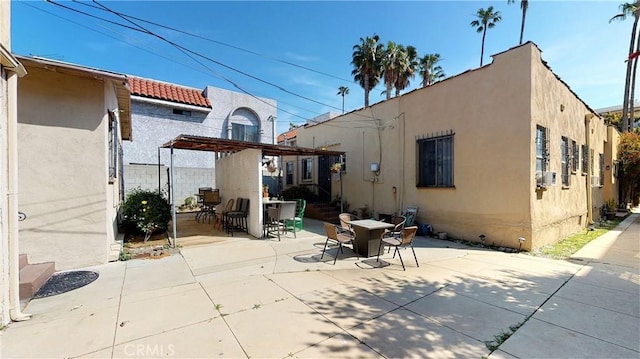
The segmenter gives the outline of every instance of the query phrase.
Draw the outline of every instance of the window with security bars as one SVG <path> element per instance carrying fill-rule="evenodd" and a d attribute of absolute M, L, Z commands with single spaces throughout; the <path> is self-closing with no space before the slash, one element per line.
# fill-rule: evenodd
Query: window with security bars
<path fill-rule="evenodd" d="M 302 180 L 304 181 L 308 181 L 312 180 L 313 160 L 312 158 L 306 158 L 302 160 Z"/>
<path fill-rule="evenodd" d="M 109 167 L 108 171 L 109 175 L 109 182 L 113 183 L 118 176 L 118 160 L 119 156 L 118 135 L 118 124 L 117 117 L 113 111 L 108 111 L 110 121 L 109 124 L 108 140 L 109 152 Z"/>
<path fill-rule="evenodd" d="M 449 133 L 445 135 L 429 138 L 417 140 L 418 154 L 417 187 L 454 187 L 454 133 Z"/>
<path fill-rule="evenodd" d="M 287 162 L 286 165 L 286 183 L 287 185 L 291 185 L 293 184 L 294 168 L 294 163 L 292 162 Z"/>
<path fill-rule="evenodd" d="M 561 171 L 562 179 L 562 186 L 570 186 L 570 152 L 569 145 L 570 143 L 567 137 L 561 136 L 561 165 L 562 173 Z"/>
<path fill-rule="evenodd" d="M 582 158 L 582 174 L 585 175 L 588 173 L 589 159 L 588 153 L 588 149 L 587 145 L 583 145 L 581 146 Z"/>
<path fill-rule="evenodd" d="M 601 186 L 604 184 L 605 177 L 604 173 L 605 165 L 604 155 L 603 154 L 599 154 L 599 182 Z"/>
<path fill-rule="evenodd" d="M 548 170 L 549 153 L 548 144 L 548 129 L 542 126 L 537 125 L 536 130 L 536 137 L 535 141 L 536 149 L 536 171 L 535 173 L 537 186 L 543 186 L 543 179 L 545 174 Z"/>
<path fill-rule="evenodd" d="M 579 162 L 579 148 L 576 142 L 577 141 L 571 140 L 571 148 L 572 152 L 571 163 L 571 171 L 574 175 L 578 170 Z"/>

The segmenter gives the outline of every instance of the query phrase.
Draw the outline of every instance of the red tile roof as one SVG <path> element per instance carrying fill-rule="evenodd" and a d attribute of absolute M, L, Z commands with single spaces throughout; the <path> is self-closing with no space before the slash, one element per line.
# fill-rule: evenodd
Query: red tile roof
<path fill-rule="evenodd" d="M 279 144 L 284 142 L 286 138 L 287 141 L 288 140 L 295 139 L 297 136 L 297 129 L 295 128 L 284 133 L 279 135 L 277 138 L 277 143 Z"/>
<path fill-rule="evenodd" d="M 133 77 L 128 77 L 128 81 L 130 86 L 132 95 L 180 103 L 197 106 L 211 108 L 211 104 L 208 98 L 202 95 L 202 92 L 196 89 L 184 87 L 156 81 Z"/>

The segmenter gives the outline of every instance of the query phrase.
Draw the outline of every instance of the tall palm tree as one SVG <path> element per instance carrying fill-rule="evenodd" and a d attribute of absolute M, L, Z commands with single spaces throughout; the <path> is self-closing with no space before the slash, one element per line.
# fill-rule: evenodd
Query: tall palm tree
<path fill-rule="evenodd" d="M 422 86 L 424 87 L 429 86 L 436 82 L 445 77 L 445 74 L 441 66 L 437 65 L 440 60 L 440 54 L 437 53 L 433 54 L 427 54 L 419 60 L 420 71 L 420 75 L 422 79 Z"/>
<path fill-rule="evenodd" d="M 377 85 L 381 72 L 381 63 L 384 47 L 379 41 L 378 35 L 374 34 L 373 37 L 360 38 L 360 43 L 353 46 L 352 62 L 351 63 L 354 67 L 352 74 L 355 80 L 363 87 L 365 99 L 364 107 L 369 106 L 369 92 Z"/>
<path fill-rule="evenodd" d="M 386 89 L 385 92 L 387 101 L 391 96 L 392 90 L 398 78 L 402 60 L 405 51 L 404 47 L 393 42 L 389 41 L 387 44 L 382 61 L 383 81 Z"/>
<path fill-rule="evenodd" d="M 411 79 L 415 78 L 415 72 L 419 65 L 417 60 L 418 56 L 417 51 L 415 47 L 409 45 L 406 48 L 401 59 L 400 64 L 400 68 L 396 82 L 394 86 L 396 91 L 395 96 L 399 96 L 401 91 L 408 87 Z"/>
<path fill-rule="evenodd" d="M 522 17 L 520 35 L 519 44 L 522 44 L 523 40 L 524 27 L 525 27 L 526 14 L 528 7 L 528 0 L 522 0 L 520 1 L 520 5 L 522 12 Z M 514 3 L 516 1 L 514 0 L 508 0 L 508 4 Z"/>
<path fill-rule="evenodd" d="M 340 86 L 338 90 L 339 90 L 337 94 L 342 96 L 342 112 L 344 115 L 344 99 L 345 95 L 349 94 L 349 88 L 345 86 Z"/>
<path fill-rule="evenodd" d="M 631 70 L 636 66 L 632 66 L 637 62 L 637 57 L 633 58 L 629 58 L 627 62 L 623 103 L 621 125 L 622 123 L 622 131 L 627 132 L 630 130 L 633 119 L 629 117 L 630 95 L 631 87 L 635 87 L 635 73 Z M 629 48 L 629 55 L 632 54 L 636 45 L 636 35 L 640 11 L 640 0 L 632 3 L 624 3 L 620 5 L 621 12 L 610 19 L 609 22 L 616 20 L 626 20 L 627 16 L 632 16 L 634 17 Z M 631 102 L 631 106 L 633 106 L 633 102 Z"/>
<path fill-rule="evenodd" d="M 493 6 L 489 6 L 486 10 L 482 8 L 479 9 L 476 14 L 477 19 L 472 21 L 470 24 L 471 26 L 475 27 L 477 32 L 482 34 L 482 44 L 481 51 L 480 66 L 484 65 L 483 64 L 484 46 L 485 42 L 486 32 L 488 28 L 492 28 L 501 20 L 501 16 L 499 11 L 494 11 Z"/>

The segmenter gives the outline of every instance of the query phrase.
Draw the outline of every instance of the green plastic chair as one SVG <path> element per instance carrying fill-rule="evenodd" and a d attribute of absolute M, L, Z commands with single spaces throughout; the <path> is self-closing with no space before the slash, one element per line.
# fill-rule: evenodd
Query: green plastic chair
<path fill-rule="evenodd" d="M 285 226 L 287 230 L 297 231 L 301 231 L 303 227 L 303 218 L 306 207 L 306 200 L 302 199 L 296 199 L 296 215 L 294 218 L 285 220 Z"/>

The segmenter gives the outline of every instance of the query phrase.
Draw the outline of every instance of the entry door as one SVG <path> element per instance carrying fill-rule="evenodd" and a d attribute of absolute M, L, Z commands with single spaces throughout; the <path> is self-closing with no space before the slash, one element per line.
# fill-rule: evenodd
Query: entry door
<path fill-rule="evenodd" d="M 331 175 L 330 171 L 331 161 L 332 156 L 320 156 L 318 160 L 318 184 L 319 192 L 318 194 L 321 201 L 327 202 L 331 201 Z"/>

